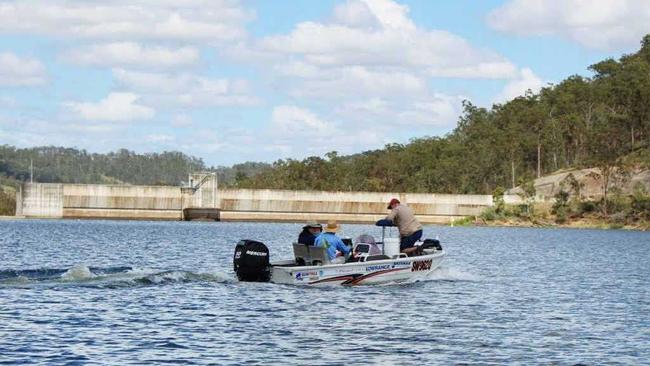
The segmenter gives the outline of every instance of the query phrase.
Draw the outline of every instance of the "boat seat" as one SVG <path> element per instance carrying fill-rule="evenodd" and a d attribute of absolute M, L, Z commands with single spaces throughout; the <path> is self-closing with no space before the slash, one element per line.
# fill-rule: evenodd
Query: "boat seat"
<path fill-rule="evenodd" d="M 308 263 L 312 265 L 320 264 L 323 265 L 331 263 L 328 255 L 327 248 L 323 247 L 310 246 L 308 247 L 310 260 Z"/>
<path fill-rule="evenodd" d="M 326 264 L 330 264 L 329 256 L 325 247 L 308 246 L 304 244 L 297 243 L 293 243 L 294 258 L 295 258 L 297 264 L 302 265 Z"/>
<path fill-rule="evenodd" d="M 297 264 L 306 264 L 309 259 L 309 249 L 307 245 L 299 243 L 293 243 L 294 258 L 295 258 Z"/>

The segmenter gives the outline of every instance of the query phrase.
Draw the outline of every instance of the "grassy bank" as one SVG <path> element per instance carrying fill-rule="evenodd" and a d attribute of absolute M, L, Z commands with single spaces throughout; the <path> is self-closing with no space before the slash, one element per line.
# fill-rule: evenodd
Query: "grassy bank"
<path fill-rule="evenodd" d="M 16 207 L 15 193 L 15 189 L 12 187 L 0 186 L 0 216 L 14 216 Z"/>
<path fill-rule="evenodd" d="M 644 192 L 637 192 L 632 195 L 614 195 L 611 199 L 598 201 L 588 200 L 570 199 L 568 195 L 561 192 L 555 198 L 555 202 L 549 203 L 530 203 L 518 205 L 507 205 L 495 195 L 495 205 L 486 209 L 480 216 L 464 218 L 453 222 L 455 226 L 466 225 L 491 226 L 549 227 L 593 228 L 606 229 L 650 230 L 650 195 Z"/>

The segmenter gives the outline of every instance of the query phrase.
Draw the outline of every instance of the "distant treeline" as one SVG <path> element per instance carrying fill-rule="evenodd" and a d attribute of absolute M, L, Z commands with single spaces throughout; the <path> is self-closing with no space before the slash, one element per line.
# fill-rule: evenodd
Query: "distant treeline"
<path fill-rule="evenodd" d="M 510 187 L 554 171 L 565 168 L 599 167 L 603 173 L 603 180 L 609 180 L 625 163 L 647 165 L 650 161 L 648 146 L 650 139 L 650 35 L 646 35 L 641 42 L 642 47 L 637 53 L 623 56 L 618 60 L 608 59 L 590 66 L 593 77 L 572 76 L 556 85 L 549 85 L 541 90 L 489 108 L 480 108 L 466 101 L 456 129 L 445 137 L 428 137 L 415 139 L 407 144 L 391 144 L 382 149 L 349 156 L 340 156 L 334 151 L 323 157 L 310 157 L 303 160 L 277 160 L 271 167 L 254 176 L 238 176 L 235 183 L 240 187 L 261 188 L 388 191 L 471 193 L 491 193 L 498 187 Z"/>
<path fill-rule="evenodd" d="M 140 154 L 124 149 L 104 154 L 90 153 L 84 150 L 50 146 L 46 147 L 18 148 L 7 145 L 0 145 L 0 185 L 14 186 L 21 181 L 30 181 L 30 165 L 33 161 L 34 180 L 38 182 L 71 183 L 131 184 L 154 185 L 179 185 L 187 181 L 189 172 L 210 171 L 217 172 L 220 181 L 225 184 L 234 181 L 237 175 L 254 175 L 257 171 L 269 165 L 261 163 L 244 163 L 229 167 L 207 167 L 202 159 L 187 155 L 180 152 L 169 152 Z"/>

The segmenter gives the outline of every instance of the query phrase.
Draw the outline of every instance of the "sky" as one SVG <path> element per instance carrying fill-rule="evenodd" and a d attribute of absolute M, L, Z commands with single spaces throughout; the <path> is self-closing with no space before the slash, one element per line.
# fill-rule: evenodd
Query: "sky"
<path fill-rule="evenodd" d="M 177 150 L 201 158 L 209 165 L 230 165 L 247 161 L 269 162 L 287 158 L 300 159 L 333 151 L 345 155 L 425 136 L 443 136 L 455 128 L 464 100 L 486 107 L 560 81 L 573 74 L 589 76 L 589 64 L 637 51 L 644 35 L 650 32 L 650 0 L 517 0 L 459 1 L 403 0 L 125 0 L 103 1 L 73 0 L 0 0 L 0 144 L 28 147 L 47 145 L 71 147 L 102 153 L 124 148 L 141 153 Z"/>

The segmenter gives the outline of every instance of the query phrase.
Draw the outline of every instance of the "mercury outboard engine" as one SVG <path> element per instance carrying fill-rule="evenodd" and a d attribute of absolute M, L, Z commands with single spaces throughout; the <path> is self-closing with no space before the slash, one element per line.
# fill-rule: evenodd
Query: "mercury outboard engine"
<path fill-rule="evenodd" d="M 269 251 L 265 244 L 252 240 L 242 240 L 236 245 L 233 260 L 234 270 L 240 281 L 257 282 L 268 282 L 270 279 L 270 272 Z"/>

